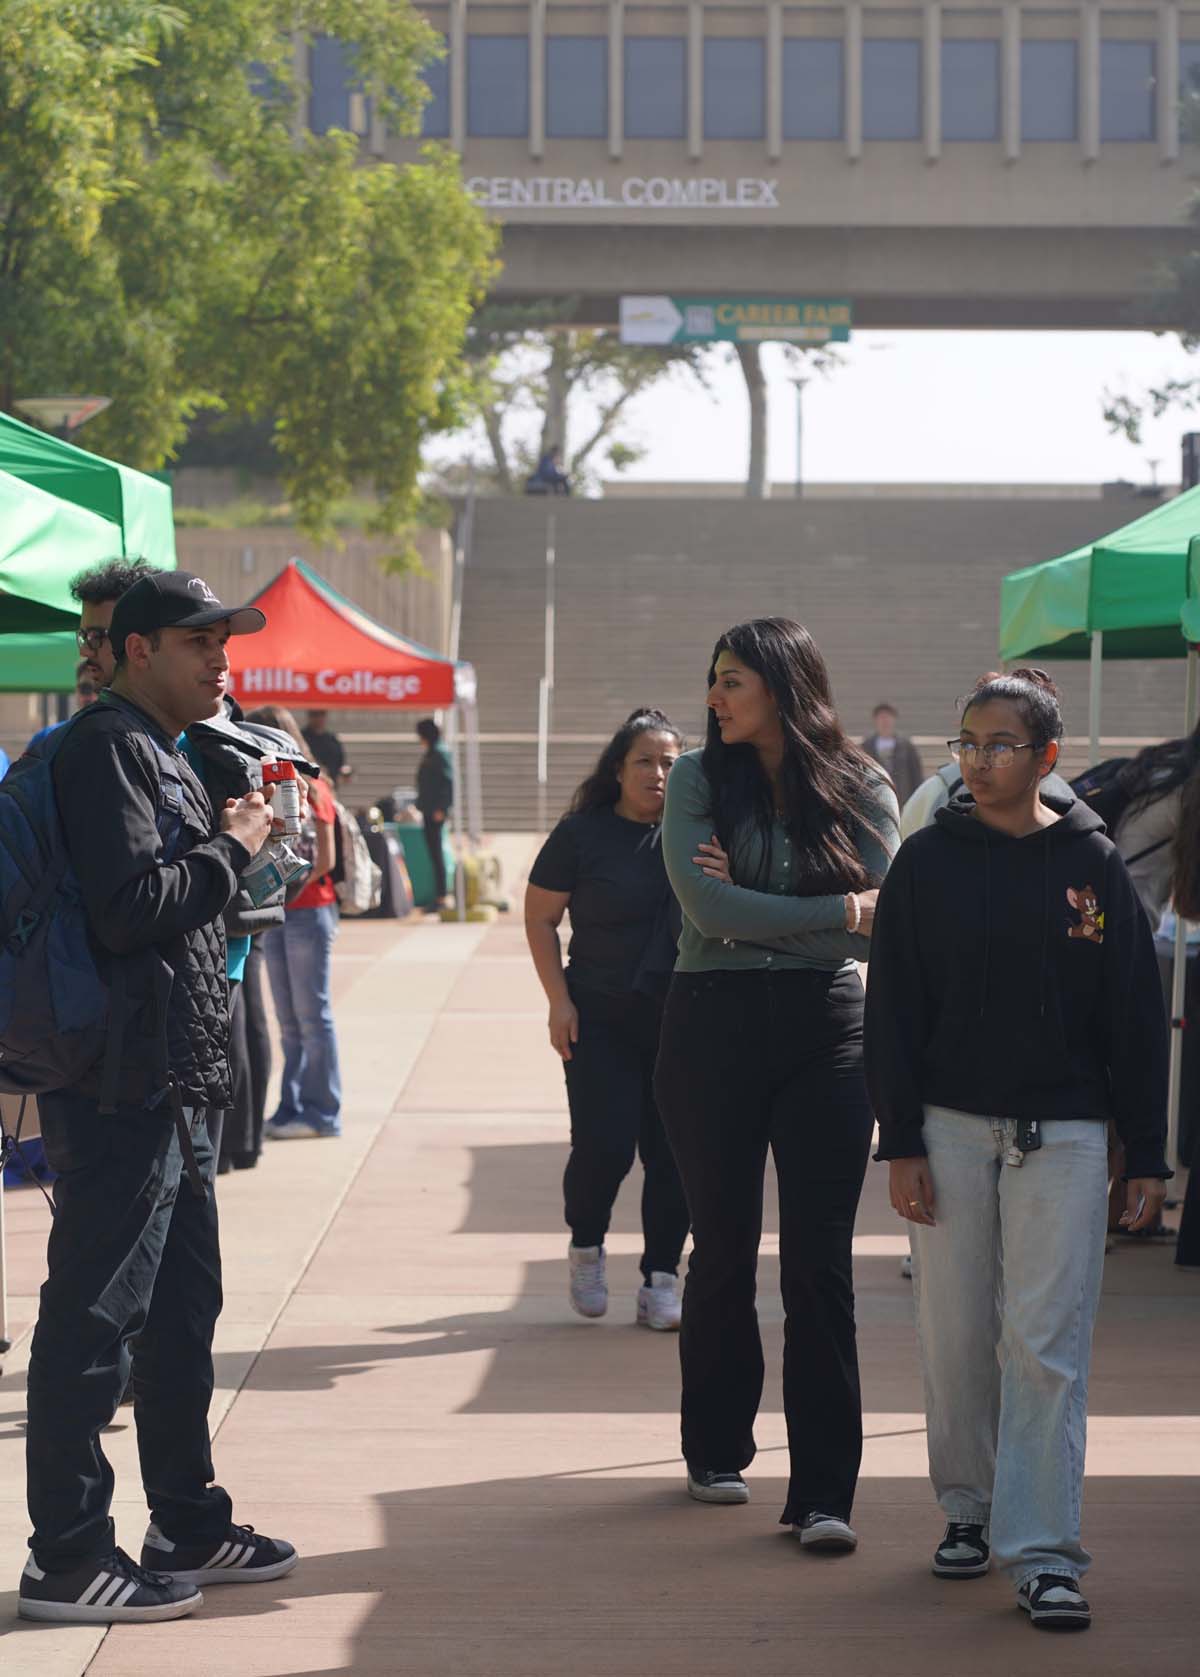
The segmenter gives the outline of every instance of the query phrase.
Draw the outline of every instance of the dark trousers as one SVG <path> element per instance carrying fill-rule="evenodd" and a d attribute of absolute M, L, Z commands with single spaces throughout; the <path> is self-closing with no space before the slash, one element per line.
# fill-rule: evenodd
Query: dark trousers
<path fill-rule="evenodd" d="M 231 1518 L 230 1499 L 214 1485 L 207 1417 L 214 1382 L 211 1345 L 222 1298 L 217 1212 L 213 1193 L 202 1203 L 181 1173 L 181 1154 L 170 1111 L 124 1107 L 102 1118 L 94 1100 L 60 1091 L 39 1099 L 47 1154 L 58 1174 L 44 1285 L 28 1373 L 27 1481 L 35 1560 L 47 1572 L 67 1572 L 111 1552 L 116 1543 L 110 1509 L 114 1476 L 100 1444 L 101 1430 L 112 1422 L 130 1368 L 129 1339 L 138 1335 L 134 1411 L 143 1483 L 153 1519 L 172 1541 L 197 1543 L 221 1537 Z M 211 1184 L 214 1159 L 202 1112 L 191 1123 L 193 1146 L 202 1175 Z"/>
<path fill-rule="evenodd" d="M 676 974 L 667 999 L 656 1080 L 659 1105 L 681 1172 L 691 1213 L 693 1245 L 684 1295 L 681 1337 L 683 1454 L 692 1470 L 740 1471 L 755 1457 L 754 1426 L 765 1369 L 755 1303 L 767 1149 L 773 1152 L 779 1187 L 781 1283 L 786 1318 L 783 1387 L 791 1472 L 783 1523 L 799 1522 L 812 1510 L 849 1518 L 861 1459 L 862 1434 L 851 1259 L 853 1227 L 874 1127 L 862 1070 L 863 988 L 855 972 L 755 971 Z"/>
<path fill-rule="evenodd" d="M 447 895 L 447 886 L 443 838 L 445 823 L 445 819 L 439 820 L 429 814 L 424 814 L 423 819 L 425 839 L 433 870 L 435 899 L 439 901 Z"/>
<path fill-rule="evenodd" d="M 247 1136 L 248 1151 L 257 1157 L 261 1151 L 272 1056 L 266 999 L 266 964 L 262 935 L 256 935 L 252 940 L 243 973 L 239 1005 L 241 1027 L 244 1032 L 248 1078 L 249 1124 Z"/>
<path fill-rule="evenodd" d="M 661 1019 L 661 1006 L 654 998 L 634 992 L 614 997 L 573 985 L 570 992 L 579 1014 L 579 1039 L 565 1068 L 571 1127 L 571 1149 L 563 1181 L 565 1218 L 576 1247 L 603 1245 L 616 1195 L 638 1154 L 645 1172 L 641 1206 L 644 1246 L 640 1269 L 648 1282 L 653 1271 L 675 1274 L 689 1224 L 686 1198 L 654 1098 L 653 1079 Z"/>

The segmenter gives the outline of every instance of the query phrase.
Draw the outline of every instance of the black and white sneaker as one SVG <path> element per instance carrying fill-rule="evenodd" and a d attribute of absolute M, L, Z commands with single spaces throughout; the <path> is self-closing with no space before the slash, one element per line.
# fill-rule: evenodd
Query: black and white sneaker
<path fill-rule="evenodd" d="M 932 1570 L 935 1575 L 945 1578 L 971 1578 L 985 1575 L 990 1569 L 990 1548 L 985 1536 L 986 1525 L 979 1523 L 950 1521 L 947 1526 L 946 1532 L 934 1555 Z"/>
<path fill-rule="evenodd" d="M 293 1545 L 261 1535 L 248 1525 L 230 1525 L 222 1539 L 197 1546 L 175 1545 L 151 1522 L 145 1537 L 142 1553 L 142 1564 L 173 1580 L 188 1584 L 213 1584 L 243 1582 L 265 1582 L 282 1577 L 294 1568 L 299 1558 Z"/>
<path fill-rule="evenodd" d="M 687 1476 L 687 1488 L 689 1496 L 698 1501 L 715 1504 L 745 1504 L 750 1500 L 749 1487 L 739 1472 L 721 1472 L 709 1470 L 695 1473 L 689 1468 Z"/>
<path fill-rule="evenodd" d="M 1020 1587 L 1017 1597 L 1019 1606 L 1028 1613 L 1034 1626 L 1045 1629 L 1080 1630 L 1088 1628 L 1091 1623 L 1090 1605 L 1082 1596 L 1077 1580 L 1073 1577 L 1046 1573 L 1032 1578 Z"/>
<path fill-rule="evenodd" d="M 858 1540 L 855 1532 L 847 1522 L 837 1517 L 814 1511 L 792 1525 L 792 1533 L 804 1547 L 826 1552 L 849 1552 L 856 1549 Z"/>
<path fill-rule="evenodd" d="M 188 1615 L 201 1605 L 204 1598 L 193 1582 L 168 1578 L 136 1564 L 120 1549 L 69 1574 L 45 1574 L 30 1555 L 22 1574 L 19 1588 L 18 1613 L 21 1618 L 53 1623 L 100 1624 L 166 1621 Z"/>

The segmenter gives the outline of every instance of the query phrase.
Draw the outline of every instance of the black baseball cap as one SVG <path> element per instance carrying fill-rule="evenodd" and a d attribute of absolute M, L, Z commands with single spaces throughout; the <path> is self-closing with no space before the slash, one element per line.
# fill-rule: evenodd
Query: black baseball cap
<path fill-rule="evenodd" d="M 265 614 L 255 606 L 233 606 L 222 603 L 203 578 L 181 571 L 154 571 L 135 582 L 116 602 L 109 630 L 110 645 L 117 660 L 123 657 L 126 637 L 132 633 L 147 635 L 165 628 L 199 628 L 228 620 L 232 635 L 257 633 L 266 626 Z"/>

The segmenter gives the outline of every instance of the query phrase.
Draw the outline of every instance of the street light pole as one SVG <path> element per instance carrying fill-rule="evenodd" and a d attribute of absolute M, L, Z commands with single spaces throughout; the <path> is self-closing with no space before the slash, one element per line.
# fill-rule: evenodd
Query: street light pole
<path fill-rule="evenodd" d="M 800 499 L 803 493 L 803 394 L 805 386 L 810 380 L 803 377 L 793 377 L 791 381 L 796 391 L 796 457 L 794 497 Z"/>

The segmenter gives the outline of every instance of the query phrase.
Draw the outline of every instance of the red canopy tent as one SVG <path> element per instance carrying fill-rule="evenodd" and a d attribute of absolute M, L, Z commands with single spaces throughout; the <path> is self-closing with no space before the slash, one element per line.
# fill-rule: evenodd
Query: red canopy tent
<path fill-rule="evenodd" d="M 302 560 L 295 558 L 252 600 L 267 616 L 266 627 L 256 635 L 233 637 L 228 644 L 234 694 L 244 709 L 271 703 L 315 709 L 448 710 L 457 711 L 453 745 L 461 731 L 467 748 L 466 809 L 468 833 L 477 844 L 483 830 L 479 790 L 475 673 L 471 664 L 446 658 L 384 627 L 344 596 Z"/>
<path fill-rule="evenodd" d="M 470 666 L 458 664 L 380 625 L 301 560 L 295 558 L 252 600 L 267 616 L 266 628 L 256 635 L 232 638 L 229 644 L 235 694 L 242 706 L 271 703 L 308 708 L 439 709 L 456 705 L 471 682 Z"/>

